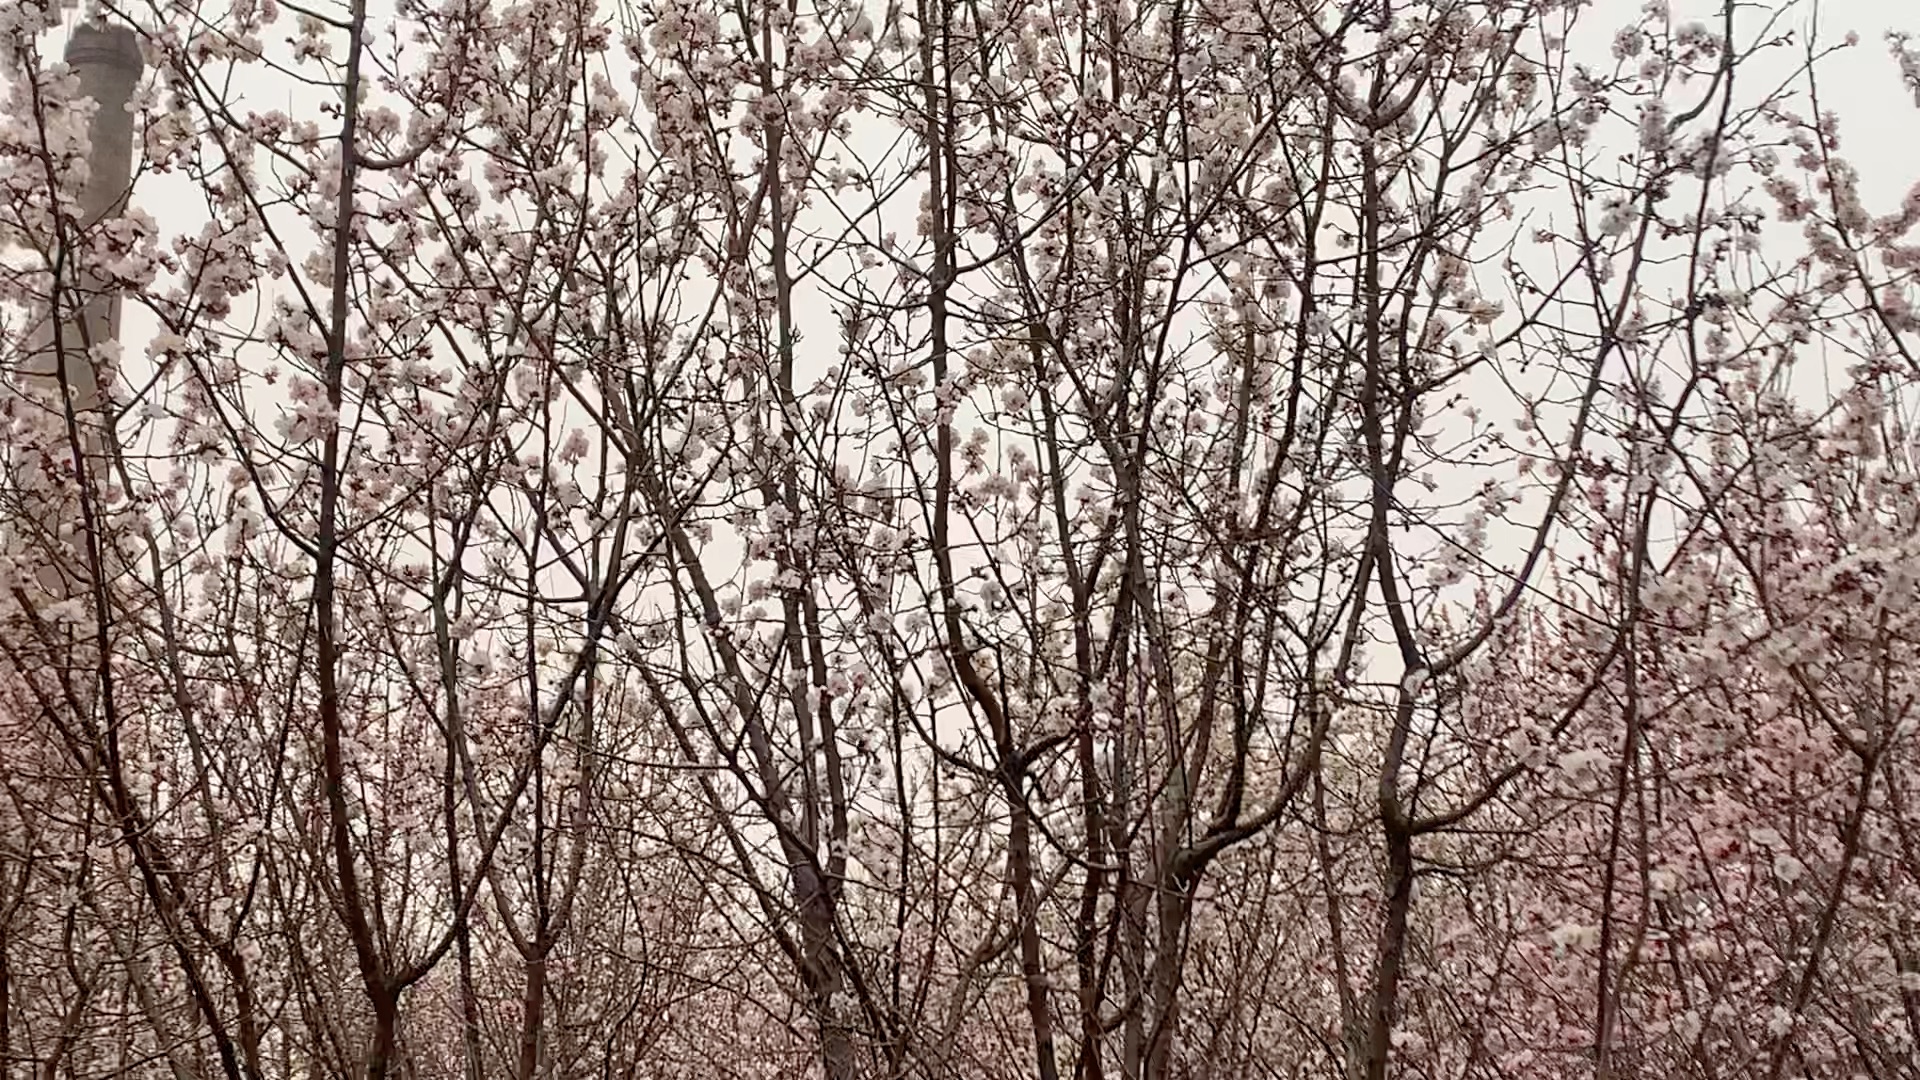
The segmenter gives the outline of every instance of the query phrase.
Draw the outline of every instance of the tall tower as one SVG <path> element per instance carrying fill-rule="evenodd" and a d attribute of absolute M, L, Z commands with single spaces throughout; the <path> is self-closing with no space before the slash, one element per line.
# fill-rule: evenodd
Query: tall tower
<path fill-rule="evenodd" d="M 14 470 L 22 488 L 24 517 L 13 545 L 42 563 L 38 576 L 53 598 L 72 594 L 85 578 L 85 540 L 74 476 L 73 444 L 66 427 L 61 377 L 64 372 L 67 395 L 80 422 L 82 454 L 98 451 L 98 423 L 90 414 L 101 404 L 100 382 L 90 347 L 118 339 L 122 301 L 119 290 L 85 270 L 61 274 L 58 334 L 50 316 L 34 334 L 26 362 L 19 368 L 16 434 L 30 434 L 15 447 Z M 73 29 L 64 57 L 80 82 L 80 94 L 97 103 L 90 125 L 89 173 L 81 194 L 79 229 L 82 234 L 124 207 L 131 185 L 134 122 L 127 106 L 144 67 L 137 38 L 129 27 L 84 23 Z"/>
<path fill-rule="evenodd" d="M 98 107 L 90 123 L 89 175 L 82 192 L 80 229 L 86 230 L 123 208 L 130 190 L 134 118 L 126 108 L 144 67 L 137 39 L 130 27 L 82 24 L 72 32 L 64 58 L 79 80 L 81 95 L 92 99 Z M 87 352 L 89 346 L 118 338 L 121 300 L 118 290 L 84 273 L 62 282 L 64 318 L 59 338 L 67 353 L 67 379 L 75 395 L 75 409 L 86 410 L 98 406 L 97 380 Z M 50 326 L 39 335 L 44 339 L 23 373 L 32 379 L 53 379 L 60 369 Z M 76 294 L 85 301 L 78 312 L 71 310 Z"/>

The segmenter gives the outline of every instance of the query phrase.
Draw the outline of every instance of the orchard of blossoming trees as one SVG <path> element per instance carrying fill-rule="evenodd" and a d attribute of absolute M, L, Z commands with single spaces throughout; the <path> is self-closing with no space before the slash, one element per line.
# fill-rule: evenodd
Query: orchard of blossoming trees
<path fill-rule="evenodd" d="M 1829 101 L 1836 68 L 1881 74 L 1912 131 L 1920 51 L 1899 35 L 1864 42 L 1791 3 L 1472 0 L 122 0 L 95 12 L 0 6 L 6 84 L 0 142 L 0 1078 L 561 1078 L 1915 1078 L 1920 1050 L 1920 187 L 1855 171 Z"/>

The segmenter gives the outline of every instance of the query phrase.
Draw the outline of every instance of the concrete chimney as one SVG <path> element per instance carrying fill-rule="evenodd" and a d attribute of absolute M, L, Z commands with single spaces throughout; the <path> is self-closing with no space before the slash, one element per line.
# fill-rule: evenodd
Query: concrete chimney
<path fill-rule="evenodd" d="M 124 206 L 130 190 L 134 123 L 127 107 L 144 67 L 137 38 L 131 28 L 87 23 L 74 28 L 64 57 L 80 81 L 80 94 L 98 104 L 90 125 L 89 172 L 81 197 L 81 230 L 89 229 Z M 121 299 L 117 290 L 85 273 L 62 282 L 64 307 L 70 309 L 76 292 L 85 301 L 79 311 L 66 310 L 60 337 L 67 350 L 67 376 L 76 410 L 87 411 L 99 405 L 97 381 L 87 349 L 94 344 L 118 339 Z M 42 330 L 24 373 L 36 380 L 54 378 L 59 369 L 50 326 Z"/>
<path fill-rule="evenodd" d="M 84 542 L 77 498 L 70 475 L 60 475 L 73 464 L 73 447 L 66 428 L 60 382 L 63 352 L 68 398 L 81 421 L 82 453 L 91 457 L 100 444 L 97 422 L 85 416 L 101 405 L 100 381 L 89 351 L 92 346 L 118 339 L 122 300 L 119 290 L 91 273 L 69 271 L 58 283 L 61 316 L 57 343 L 51 314 L 32 334 L 27 358 L 16 373 L 19 398 L 11 407 L 25 412 L 15 420 L 14 470 L 29 501 L 17 528 L 40 539 L 18 536 L 9 547 L 25 542 L 42 561 L 40 581 L 57 595 L 68 595 L 85 576 Z M 81 195 L 79 229 L 84 232 L 123 209 L 131 188 L 134 120 L 127 107 L 144 68 L 137 37 L 129 27 L 87 23 L 73 29 L 64 57 L 80 83 L 79 93 L 98 105 L 90 124 L 89 170 Z"/>
<path fill-rule="evenodd" d="M 91 126 L 90 178 L 83 195 L 88 224 L 119 208 L 124 202 L 130 182 L 134 123 L 127 106 L 144 68 L 136 33 L 129 27 L 87 23 L 75 27 L 65 53 L 66 62 L 79 78 L 83 94 L 100 104 Z"/>

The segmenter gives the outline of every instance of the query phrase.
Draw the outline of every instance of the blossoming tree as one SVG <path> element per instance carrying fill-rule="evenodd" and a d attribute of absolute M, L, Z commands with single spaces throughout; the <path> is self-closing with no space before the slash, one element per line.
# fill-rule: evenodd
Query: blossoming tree
<path fill-rule="evenodd" d="M 929 1077 L 1901 1077 L 1920 1053 L 1920 656 L 1920 365 L 1913 295 L 1920 191 L 1878 206 L 1821 95 L 1864 48 L 1792 8 L 1529 0 L 1104 0 L 335 2 L 145 0 L 68 14 L 28 1 L 0 16 L 11 84 L 0 140 L 5 466 L 0 482 L 0 1076 Z M 74 36 L 138 43 L 131 175 L 90 167 L 105 127 Z M 1886 72 L 1920 95 L 1920 54 L 1896 34 Z"/>

